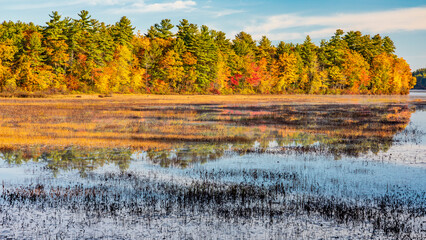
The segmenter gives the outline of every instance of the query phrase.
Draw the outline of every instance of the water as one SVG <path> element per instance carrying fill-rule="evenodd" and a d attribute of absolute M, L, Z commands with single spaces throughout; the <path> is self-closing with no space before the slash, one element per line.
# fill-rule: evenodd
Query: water
<path fill-rule="evenodd" d="M 3 187 L 0 202 L 0 237 L 25 238 L 140 238 L 258 238 L 377 238 L 398 238 L 407 237 L 420 239 L 424 238 L 426 205 L 426 112 L 418 99 L 426 99 L 425 91 L 412 91 L 407 102 L 342 105 L 333 103 L 319 104 L 284 104 L 239 106 L 235 105 L 202 105 L 191 119 L 192 126 L 223 131 L 227 138 L 209 141 L 180 140 L 154 149 L 111 148 L 91 149 L 75 146 L 60 147 L 35 153 L 21 149 L 4 151 L 0 156 L 0 181 Z M 184 117 L 180 127 L 185 125 L 186 108 L 177 108 L 173 119 Z M 226 111 L 230 118 L 222 119 L 221 111 Z"/>

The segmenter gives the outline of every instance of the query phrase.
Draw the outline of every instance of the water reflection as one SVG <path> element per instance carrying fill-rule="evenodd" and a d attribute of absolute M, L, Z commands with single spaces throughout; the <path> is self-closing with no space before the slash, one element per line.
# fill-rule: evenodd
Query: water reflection
<path fill-rule="evenodd" d="M 0 172 L 2 187 L 0 191 L 0 238 L 17 238 L 21 239 L 44 238 L 51 229 L 61 229 L 57 238 L 101 238 L 111 229 L 115 229 L 108 237 L 114 239 L 170 238 L 177 236 L 199 237 L 200 228 L 210 238 L 213 230 L 223 238 L 239 238 L 242 233 L 257 229 L 262 238 L 278 238 L 285 235 L 290 239 L 311 238 L 397 238 L 420 238 L 423 230 L 421 224 L 426 214 L 425 167 L 384 163 L 384 158 L 418 159 L 424 156 L 425 139 L 424 112 L 413 111 L 423 103 L 395 103 L 383 102 L 363 104 L 306 103 L 288 102 L 225 104 L 131 104 L 125 103 L 95 104 L 85 108 L 52 105 L 34 106 L 37 111 L 22 113 L 28 106 L 17 105 L 15 110 L 1 105 Z M 195 235 L 184 235 L 191 227 L 197 230 Z M 27 233 L 20 225 L 32 231 Z"/>
<path fill-rule="evenodd" d="M 155 132 L 158 136 L 144 137 L 136 140 L 140 142 L 149 142 L 149 147 L 124 147 L 110 148 L 78 146 L 57 147 L 46 145 L 32 145 L 19 148 L 3 148 L 2 157 L 8 164 L 20 164 L 30 161 L 45 163 L 47 168 L 56 173 L 60 170 L 77 170 L 84 176 L 86 172 L 111 163 L 116 164 L 123 171 L 127 169 L 135 154 L 143 154 L 147 160 L 163 167 L 176 166 L 185 168 L 195 163 L 203 163 L 221 158 L 228 154 L 267 153 L 283 154 L 294 153 L 311 153 L 319 155 L 330 155 L 337 159 L 344 157 L 357 157 L 369 153 L 386 152 L 396 141 L 415 141 L 422 132 L 415 129 L 410 130 L 411 138 L 393 138 L 397 133 L 401 133 L 407 126 L 414 108 L 407 104 L 373 104 L 367 105 L 349 104 L 293 104 L 291 105 L 249 106 L 210 105 L 166 107 L 156 108 L 150 107 L 137 109 L 137 111 L 144 111 L 145 121 L 132 122 L 130 128 L 145 132 Z M 180 120 L 180 124 L 170 123 L 169 119 Z M 156 118 L 155 122 L 148 122 L 149 118 Z"/>

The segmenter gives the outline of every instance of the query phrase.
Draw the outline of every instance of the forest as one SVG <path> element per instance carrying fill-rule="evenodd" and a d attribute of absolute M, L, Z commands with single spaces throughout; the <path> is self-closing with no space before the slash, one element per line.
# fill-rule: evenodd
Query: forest
<path fill-rule="evenodd" d="M 149 28 L 145 34 L 139 32 L 135 33 L 135 28 L 127 17 L 123 17 L 113 25 L 109 25 L 92 18 L 88 11 L 82 10 L 76 19 L 62 16 L 53 11 L 45 27 L 29 23 L 5 21 L 0 25 L 0 91 L 4 93 L 25 92 L 66 93 L 99 93 L 104 94 L 123 93 L 176 94 L 407 94 L 416 83 L 416 78 L 412 75 L 410 67 L 404 59 L 395 55 L 395 47 L 393 41 L 388 37 L 364 35 L 358 31 L 345 32 L 339 28 L 329 40 L 322 40 L 319 46 L 315 45 L 308 35 L 302 44 L 287 43 L 282 41 L 275 45 L 264 35 L 258 42 L 248 33 L 240 32 L 231 41 L 224 32 L 211 29 L 204 25 L 198 26 L 183 19 L 175 27 L 169 19 L 165 19 Z"/>
<path fill-rule="evenodd" d="M 413 76 L 416 78 L 417 82 L 415 86 L 413 87 L 416 89 L 426 89 L 426 68 L 422 68 L 413 72 Z"/>

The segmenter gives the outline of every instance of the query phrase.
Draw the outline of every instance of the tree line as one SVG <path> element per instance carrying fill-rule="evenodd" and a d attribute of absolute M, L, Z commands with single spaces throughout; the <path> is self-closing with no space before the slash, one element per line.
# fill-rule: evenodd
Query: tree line
<path fill-rule="evenodd" d="M 322 40 L 319 46 L 315 45 L 308 35 L 302 44 L 280 42 L 276 46 L 265 36 L 256 42 L 249 33 L 240 32 L 230 41 L 224 32 L 211 29 L 204 25 L 198 26 L 182 19 L 176 27 L 167 18 L 149 28 L 146 34 L 135 33 L 131 22 L 127 17 L 123 17 L 113 25 L 108 25 L 91 17 L 88 11 L 82 10 L 76 20 L 68 17 L 62 18 L 57 12 L 53 12 L 45 26 L 41 26 L 30 23 L 6 21 L 0 25 L 0 92 L 24 91 L 31 92 L 37 91 L 103 93 L 203 94 L 285 94 L 289 93 L 322 94 L 407 94 L 416 83 L 409 66 L 405 60 L 396 56 L 394 42 L 388 37 L 364 35 L 358 31 L 345 32 L 339 28 L 329 40 Z"/>
<path fill-rule="evenodd" d="M 416 78 L 417 82 L 415 86 L 413 87 L 416 89 L 426 89 L 426 68 L 422 68 L 413 72 L 413 76 Z"/>

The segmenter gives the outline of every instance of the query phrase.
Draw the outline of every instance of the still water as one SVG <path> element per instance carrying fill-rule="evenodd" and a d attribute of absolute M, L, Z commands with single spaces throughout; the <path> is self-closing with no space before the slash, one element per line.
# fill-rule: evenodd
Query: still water
<path fill-rule="evenodd" d="M 77 146 L 55 147 L 35 154 L 27 149 L 4 150 L 0 155 L 0 179 L 2 186 L 0 201 L 0 238 L 110 238 L 137 239 L 142 237 L 157 238 L 193 239 L 210 238 L 321 238 L 403 238 L 422 239 L 425 233 L 426 207 L 426 112 L 422 101 L 426 100 L 426 91 L 413 91 L 406 102 L 383 102 L 379 99 L 366 103 L 345 104 L 327 103 L 275 103 L 271 105 L 200 105 L 190 111 L 198 120 L 191 123 L 194 128 L 201 126 L 223 131 L 227 138 L 206 141 L 192 140 L 168 141 L 168 146 L 148 149 L 126 147 L 89 149 Z M 181 117 L 186 115 L 187 107 L 172 107 L 172 115 Z M 161 112 L 164 107 L 150 106 L 147 111 Z"/>

